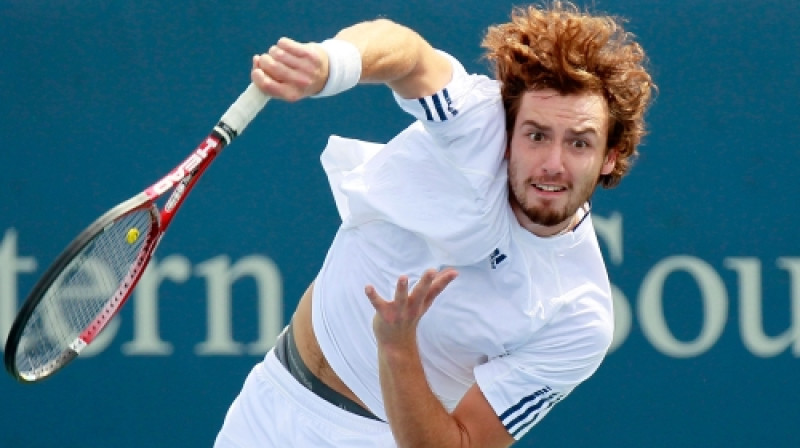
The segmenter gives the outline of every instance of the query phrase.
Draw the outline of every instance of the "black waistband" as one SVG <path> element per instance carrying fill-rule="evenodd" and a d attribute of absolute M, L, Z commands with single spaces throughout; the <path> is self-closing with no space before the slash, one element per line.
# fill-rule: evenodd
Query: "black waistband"
<path fill-rule="evenodd" d="M 332 404 L 354 414 L 376 420 L 383 421 L 368 410 L 352 400 L 335 391 L 325 384 L 312 373 L 301 359 L 293 335 L 293 328 L 291 322 L 286 329 L 279 337 L 276 342 L 274 350 L 276 356 L 281 363 L 287 370 L 298 382 L 318 396 Z"/>

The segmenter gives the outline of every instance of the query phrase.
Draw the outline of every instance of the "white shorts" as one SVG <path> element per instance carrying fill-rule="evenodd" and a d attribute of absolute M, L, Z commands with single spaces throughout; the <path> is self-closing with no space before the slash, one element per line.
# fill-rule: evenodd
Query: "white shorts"
<path fill-rule="evenodd" d="M 290 375 L 271 350 L 263 360 L 252 369 L 245 382 L 241 391 L 229 409 L 213 448 L 349 447 L 357 448 L 397 447 L 388 424 L 353 414 L 325 401 L 303 386 Z"/>

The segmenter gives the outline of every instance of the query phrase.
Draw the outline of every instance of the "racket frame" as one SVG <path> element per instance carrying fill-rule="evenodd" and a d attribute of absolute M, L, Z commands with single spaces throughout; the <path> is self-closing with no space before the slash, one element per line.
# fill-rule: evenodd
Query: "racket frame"
<path fill-rule="evenodd" d="M 135 196 L 121 203 L 104 213 L 76 237 L 51 264 L 34 286 L 19 311 L 12 325 L 5 345 L 4 362 L 6 369 L 12 377 L 23 383 L 37 382 L 49 377 L 77 357 L 81 350 L 90 344 L 118 312 L 127 300 L 144 272 L 164 234 L 178 210 L 198 180 L 218 154 L 240 134 L 270 99 L 251 83 L 229 108 L 212 131 L 185 160 L 157 182 Z M 31 376 L 23 375 L 16 366 L 16 356 L 24 330 L 35 310 L 64 269 L 85 249 L 87 245 L 122 217 L 145 208 L 150 208 L 153 230 L 147 233 L 146 240 L 123 280 L 101 310 L 73 342 L 68 345 L 61 354 L 40 369 L 40 374 Z M 171 190 L 162 210 L 157 209 L 156 200 Z"/>
<path fill-rule="evenodd" d="M 23 382 L 34 382 L 48 376 L 76 357 L 81 350 L 93 340 L 107 324 L 127 299 L 144 270 L 141 266 L 146 266 L 160 238 L 159 225 L 159 217 L 147 196 L 140 194 L 112 208 L 97 219 L 74 239 L 52 263 L 36 283 L 20 309 L 10 329 L 4 350 L 4 363 L 7 371 L 16 379 Z M 67 266 L 95 239 L 122 217 L 150 206 L 153 230 L 146 235 L 146 240 L 125 278 L 130 286 L 122 290 L 126 282 L 121 283 L 115 292 L 112 299 L 107 302 L 103 309 L 69 346 L 58 357 L 41 369 L 44 373 L 31 377 L 23 375 L 16 366 L 16 356 L 25 327 L 38 306 L 45 297 L 48 290 L 56 281 Z M 113 310 L 108 308 L 111 303 L 115 304 Z"/>

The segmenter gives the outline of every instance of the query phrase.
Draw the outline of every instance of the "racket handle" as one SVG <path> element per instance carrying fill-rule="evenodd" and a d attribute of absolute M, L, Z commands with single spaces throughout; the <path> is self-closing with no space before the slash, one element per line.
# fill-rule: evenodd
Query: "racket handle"
<path fill-rule="evenodd" d="M 232 130 L 234 134 L 230 136 L 232 138 L 240 134 L 245 128 L 263 108 L 270 98 L 259 89 L 252 82 L 223 115 L 220 122 Z"/>

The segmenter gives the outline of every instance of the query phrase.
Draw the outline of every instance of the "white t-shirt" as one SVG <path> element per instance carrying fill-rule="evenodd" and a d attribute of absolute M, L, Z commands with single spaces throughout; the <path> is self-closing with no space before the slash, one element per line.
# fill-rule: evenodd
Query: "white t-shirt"
<path fill-rule="evenodd" d="M 395 96 L 399 105 L 418 120 L 385 145 L 332 136 L 321 157 L 342 222 L 314 285 L 312 323 L 323 352 L 338 377 L 378 416 L 386 420 L 378 375 L 376 341 L 372 329 L 373 309 L 363 290 L 371 283 L 386 300 L 392 299 L 398 275 L 409 275 L 411 286 L 427 268 L 455 267 L 460 275 L 443 291 L 419 323 L 418 341 L 424 369 L 432 390 L 448 410 L 454 409 L 468 388 L 476 382 L 510 434 L 518 440 L 558 402 L 597 370 L 610 344 L 614 326 L 610 285 L 592 224 L 588 217 L 572 232 L 549 238 L 536 237 L 519 225 L 508 204 L 504 113 L 498 83 L 484 76 L 470 74 L 452 57 L 454 72 L 451 82 L 438 94 L 412 101 Z"/>

